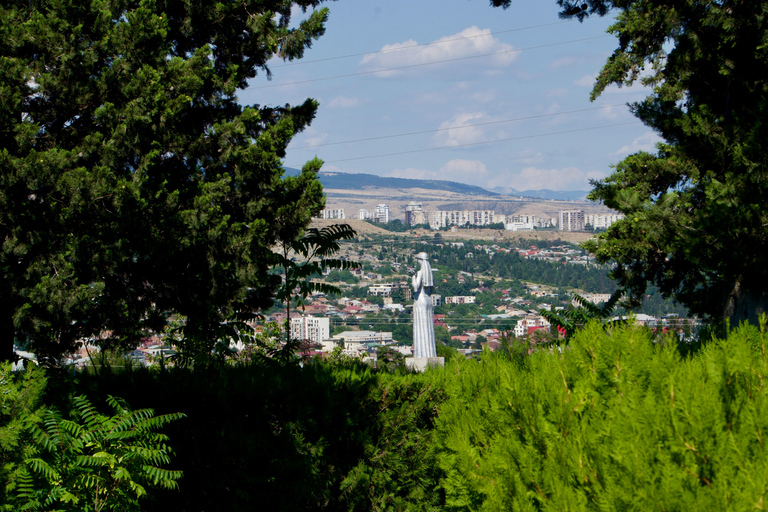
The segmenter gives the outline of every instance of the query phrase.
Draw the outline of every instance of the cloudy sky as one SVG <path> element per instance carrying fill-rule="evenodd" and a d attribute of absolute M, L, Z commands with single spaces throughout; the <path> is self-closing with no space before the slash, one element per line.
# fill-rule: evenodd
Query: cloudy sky
<path fill-rule="evenodd" d="M 611 164 L 638 150 L 651 150 L 659 139 L 629 113 L 626 104 L 644 97 L 640 88 L 610 88 L 595 103 L 588 100 L 595 76 L 616 46 L 616 39 L 606 33 L 610 19 L 594 19 L 582 23 L 559 20 L 555 0 L 514 0 L 510 10 L 492 9 L 487 0 L 343 0 L 326 4 L 331 10 L 326 32 L 300 60 L 293 63 L 273 62 L 271 82 L 259 76 L 239 96 L 241 103 L 267 105 L 296 104 L 310 97 L 320 101 L 320 110 L 311 127 L 292 141 L 285 163 L 289 167 L 299 167 L 315 155 L 326 162 L 322 170 L 401 177 L 451 180 L 488 188 L 507 187 L 518 189 L 589 190 L 589 180 L 608 176 Z"/>

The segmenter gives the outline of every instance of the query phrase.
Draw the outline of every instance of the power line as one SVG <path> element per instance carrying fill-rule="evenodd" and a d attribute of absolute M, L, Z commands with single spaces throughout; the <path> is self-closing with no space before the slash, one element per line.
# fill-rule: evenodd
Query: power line
<path fill-rule="evenodd" d="M 485 37 L 514 32 L 563 24 L 564 23 L 569 23 L 569 21 L 560 21 L 551 23 L 529 26 L 506 30 L 473 35 L 435 41 L 428 43 L 415 44 L 393 48 L 344 55 L 311 60 L 302 59 L 292 62 L 272 66 L 272 69 L 281 68 L 305 64 L 329 61 L 375 54 L 385 53 L 435 45 L 476 38 Z"/>
<path fill-rule="evenodd" d="M 306 149 L 363 142 L 416 135 L 452 130 L 492 125 L 520 121 L 537 119 L 584 112 L 626 106 L 623 104 L 608 105 L 547 114 L 544 114 L 493 121 L 434 129 L 379 136 L 335 142 L 294 147 L 288 148 L 292 150 Z"/>
<path fill-rule="evenodd" d="M 247 87 L 243 90 L 261 89 L 293 85 L 344 78 L 402 70 L 444 63 L 453 62 L 477 58 L 500 55 L 567 44 L 588 41 L 610 37 L 610 35 L 603 35 L 593 37 L 560 42 L 522 48 L 489 53 L 436 61 L 375 70 L 358 72 L 340 75 L 287 82 L 265 85 Z"/>
<path fill-rule="evenodd" d="M 583 128 L 538 134 L 513 137 L 463 144 L 452 146 L 442 147 L 426 148 L 390 153 L 324 161 L 326 163 L 336 163 L 385 157 L 419 153 L 443 150 L 476 146 L 496 143 L 558 135 L 589 131 L 622 126 L 640 124 L 640 121 L 629 122 Z M 293 165 L 288 165 L 285 167 L 301 167 L 295 164 Z"/>

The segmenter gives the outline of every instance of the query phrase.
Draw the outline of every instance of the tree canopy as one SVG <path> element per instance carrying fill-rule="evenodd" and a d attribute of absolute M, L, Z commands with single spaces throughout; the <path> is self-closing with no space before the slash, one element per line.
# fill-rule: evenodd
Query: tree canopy
<path fill-rule="evenodd" d="M 144 327 L 161 324 L 168 313 L 178 312 L 188 317 L 187 335 L 207 338 L 224 319 L 269 303 L 280 278 L 268 275 L 275 242 L 294 239 L 325 202 L 316 173 L 322 163 L 316 159 L 307 163 L 298 177 L 283 177 L 282 158 L 293 135 L 304 129 L 315 116 L 317 103 L 310 99 L 298 106 L 239 105 L 236 93 L 258 74 L 270 76 L 268 61 L 273 57 L 296 59 L 323 33 L 328 9 L 313 10 L 301 23 L 291 24 L 292 8 L 315 9 L 323 0 L 263 0 L 189 2 L 178 0 L 99 0 L 84 3 L 72 0 L 5 1 L 0 8 L 0 144 L 0 356 L 10 359 L 13 339 L 31 340 L 38 353 L 63 353 L 82 337 L 110 331 L 112 341 L 134 342 Z"/>
<path fill-rule="evenodd" d="M 652 89 L 644 100 L 630 105 L 631 111 L 664 139 L 655 153 L 639 152 L 619 162 L 611 176 L 596 183 L 590 197 L 626 215 L 588 246 L 602 262 L 616 261 L 613 277 L 637 299 L 649 282 L 656 284 L 665 296 L 672 296 L 695 313 L 734 324 L 744 320 L 755 323 L 768 304 L 768 264 L 768 226 L 766 158 L 768 95 L 768 2 L 761 0 L 591 0 L 579 2 L 560 0 L 561 16 L 581 18 L 594 14 L 619 13 L 609 31 L 617 36 L 619 45 L 598 75 L 591 97 L 597 98 L 609 85 L 628 86 L 638 82 Z M 509 6 L 509 1 L 492 0 L 493 5 Z"/>

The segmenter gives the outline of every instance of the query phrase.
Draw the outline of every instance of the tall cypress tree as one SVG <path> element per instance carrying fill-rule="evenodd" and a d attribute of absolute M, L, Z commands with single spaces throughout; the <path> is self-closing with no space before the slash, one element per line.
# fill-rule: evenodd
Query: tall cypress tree
<path fill-rule="evenodd" d="M 14 337 L 31 340 L 38 354 L 62 354 L 83 337 L 111 331 L 110 340 L 130 343 L 147 326 L 160 326 L 166 313 L 175 312 L 188 316 L 187 335 L 205 340 L 215 335 L 215 327 L 235 313 L 251 311 L 268 303 L 277 283 L 270 277 L 271 247 L 280 240 L 293 240 L 325 201 L 316 175 L 321 161 L 309 161 L 298 177 L 283 177 L 282 159 L 292 136 L 307 127 L 318 107 L 312 99 L 298 106 L 240 106 L 236 96 L 258 72 L 269 77 L 268 60 L 273 57 L 297 59 L 323 31 L 328 9 L 314 10 L 296 27 L 290 25 L 291 8 L 314 9 L 322 0 L 258 0 L 189 2 L 180 0 L 13 0 L 0 5 L 0 270 L 0 358 L 11 359 Z"/>

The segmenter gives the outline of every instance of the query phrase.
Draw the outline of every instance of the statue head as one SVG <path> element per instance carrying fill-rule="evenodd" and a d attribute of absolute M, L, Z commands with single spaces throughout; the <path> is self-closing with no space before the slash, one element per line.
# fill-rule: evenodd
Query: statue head
<path fill-rule="evenodd" d="M 415 258 L 416 260 L 420 260 L 427 261 L 428 259 L 428 254 L 425 252 L 421 252 L 417 254 L 416 253 Z"/>

